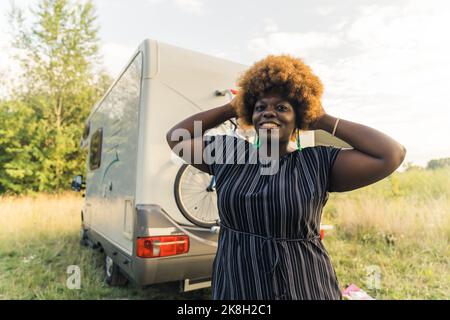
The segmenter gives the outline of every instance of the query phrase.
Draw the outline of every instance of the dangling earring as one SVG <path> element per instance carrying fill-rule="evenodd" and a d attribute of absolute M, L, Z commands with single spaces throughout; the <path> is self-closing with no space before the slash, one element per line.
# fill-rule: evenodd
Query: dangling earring
<path fill-rule="evenodd" d="M 301 145 L 299 130 L 297 128 L 297 148 L 300 152 L 302 150 Z"/>
<path fill-rule="evenodd" d="M 256 149 L 259 149 L 261 145 L 258 133 L 257 136 L 255 144 L 254 144 Z"/>

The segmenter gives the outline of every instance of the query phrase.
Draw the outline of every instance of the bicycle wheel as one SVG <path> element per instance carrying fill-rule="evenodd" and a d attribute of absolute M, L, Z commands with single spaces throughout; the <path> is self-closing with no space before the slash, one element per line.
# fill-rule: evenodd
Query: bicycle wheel
<path fill-rule="evenodd" d="M 183 164 L 178 172 L 175 180 L 174 189 L 175 197 L 177 205 L 182 214 L 191 222 L 199 226 L 206 227 L 210 227 L 217 225 L 219 218 L 217 206 L 217 197 L 215 189 L 215 178 L 212 176 L 188 164 Z"/>

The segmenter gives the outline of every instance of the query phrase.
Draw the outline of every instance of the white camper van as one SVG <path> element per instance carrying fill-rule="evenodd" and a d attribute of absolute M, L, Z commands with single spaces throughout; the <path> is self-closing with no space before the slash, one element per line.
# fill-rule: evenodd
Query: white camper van
<path fill-rule="evenodd" d="M 195 113 L 225 104 L 232 98 L 232 90 L 238 77 L 248 66 L 152 40 L 145 40 L 139 47 L 119 76 L 104 96 L 94 107 L 86 122 L 81 147 L 88 149 L 87 174 L 84 182 L 82 176 L 77 176 L 72 183 L 73 189 L 79 191 L 85 187 L 85 202 L 81 214 L 81 242 L 102 249 L 105 253 L 106 282 L 112 285 L 124 285 L 129 279 L 140 286 L 181 280 L 183 290 L 187 291 L 210 286 L 213 261 L 216 253 L 218 236 L 218 216 L 214 183 L 214 178 L 186 164 L 172 153 L 166 142 L 166 131 L 177 123 Z M 302 137 L 302 145 L 309 146 L 315 145 L 314 132 L 309 132 Z M 218 128 L 232 134 L 240 134 L 234 130 L 235 121 L 231 120 Z"/>

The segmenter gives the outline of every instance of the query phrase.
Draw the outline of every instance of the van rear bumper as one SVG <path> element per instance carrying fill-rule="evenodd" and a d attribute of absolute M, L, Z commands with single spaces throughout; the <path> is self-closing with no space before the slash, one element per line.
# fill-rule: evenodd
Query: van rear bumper
<path fill-rule="evenodd" d="M 200 256 L 182 256 L 171 258 L 153 258 L 145 259 L 137 257 L 133 262 L 133 270 L 135 281 L 138 285 L 143 286 L 152 284 L 168 282 L 188 279 L 192 280 L 201 279 L 211 279 L 212 267 L 215 255 L 202 255 Z"/>
<path fill-rule="evenodd" d="M 134 249 L 131 269 L 132 269 L 133 277 L 137 284 L 143 286 L 152 284 L 189 279 L 194 281 L 197 279 L 211 279 L 212 267 L 216 254 L 217 248 L 218 234 L 206 228 L 180 225 L 175 221 L 158 205 L 139 205 L 136 207 L 137 215 L 135 233 L 135 238 L 165 235 L 185 234 L 189 236 L 189 249 L 188 253 L 180 255 L 156 258 L 141 258 L 136 255 L 136 249 Z"/>
<path fill-rule="evenodd" d="M 122 270 L 130 280 L 141 286 L 188 279 L 194 282 L 211 279 L 212 267 L 216 254 L 217 248 L 218 234 L 206 228 L 180 225 L 175 221 L 158 205 L 138 205 L 136 209 L 136 215 L 132 248 L 131 254 L 92 228 L 82 225 L 94 245 L 99 245 L 113 260 Z M 166 235 L 184 234 L 189 236 L 189 251 L 184 254 L 164 257 L 148 258 L 139 258 L 136 253 L 136 238 Z"/>

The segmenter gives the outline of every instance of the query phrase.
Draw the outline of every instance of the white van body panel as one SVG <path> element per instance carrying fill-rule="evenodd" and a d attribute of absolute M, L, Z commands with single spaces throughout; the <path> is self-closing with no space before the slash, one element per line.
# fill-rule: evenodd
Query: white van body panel
<path fill-rule="evenodd" d="M 215 90 L 235 89 L 235 83 L 240 73 L 249 67 L 244 65 L 154 41 L 146 42 L 150 52 L 149 65 L 157 67 L 157 72 L 149 72 L 143 83 L 145 105 L 141 113 L 139 151 L 141 152 L 138 157 L 136 199 L 136 204 L 158 204 L 177 222 L 188 225 L 192 225 L 181 213 L 176 204 L 174 196 L 174 180 L 182 161 L 176 162 L 176 157 L 167 145 L 166 136 L 167 131 L 177 123 L 196 113 L 225 104 L 231 99 L 227 96 L 215 96 Z"/>
<path fill-rule="evenodd" d="M 137 125 L 139 117 L 143 54 L 139 53 L 133 57 L 132 62 L 103 98 L 89 118 L 91 135 L 98 130 L 102 130 L 101 158 L 100 168 L 90 171 L 89 164 L 87 169 L 86 190 L 86 203 L 88 204 L 87 225 L 103 236 L 122 248 L 125 252 L 132 254 L 133 209 L 135 202 L 138 129 Z"/>

